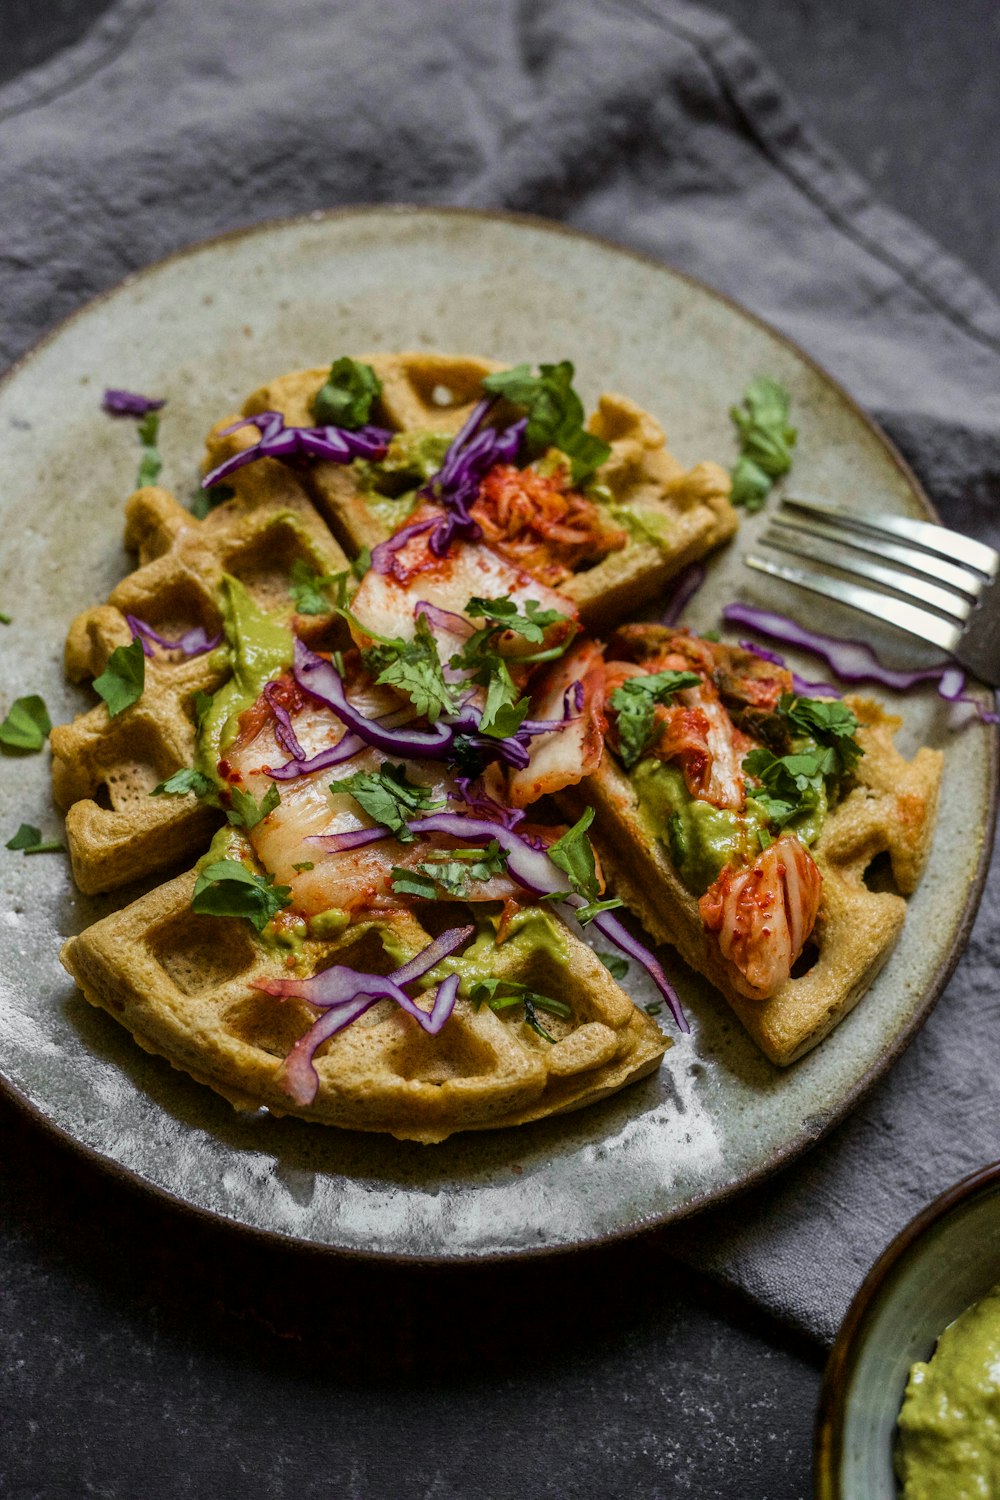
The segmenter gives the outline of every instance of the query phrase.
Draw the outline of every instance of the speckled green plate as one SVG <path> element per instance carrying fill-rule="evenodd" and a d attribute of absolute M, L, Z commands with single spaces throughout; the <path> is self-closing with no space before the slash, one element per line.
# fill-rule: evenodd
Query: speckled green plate
<path fill-rule="evenodd" d="M 733 456 L 728 408 L 754 374 L 769 373 L 790 387 L 800 434 L 794 473 L 798 493 L 923 516 L 929 507 L 897 455 L 833 382 L 783 339 L 721 297 L 650 260 L 538 221 L 455 211 L 374 208 L 262 226 L 193 248 L 138 274 L 61 325 L 0 384 L 2 570 L 0 605 L 16 618 L 3 632 L 2 712 L 15 695 L 41 691 L 56 719 L 72 717 L 89 699 L 61 679 L 63 634 L 76 611 L 101 600 L 130 565 L 121 547 L 121 512 L 137 467 L 135 426 L 101 414 L 101 390 L 110 384 L 165 396 L 163 481 L 182 498 L 194 492 L 200 443 L 208 426 L 265 378 L 347 352 L 417 348 L 474 352 L 505 361 L 573 359 L 585 399 L 618 388 L 658 415 L 683 461 Z M 924 741 L 947 747 L 943 809 L 930 865 L 894 956 L 858 1009 L 809 1057 L 785 1072 L 766 1064 L 717 996 L 686 971 L 676 976 L 694 1031 L 670 1050 L 659 1073 L 598 1107 L 517 1131 L 463 1136 L 434 1149 L 233 1112 L 221 1099 L 139 1050 L 113 1020 L 84 1003 L 56 960 L 62 938 L 93 921 L 108 905 L 77 895 L 62 857 L 0 853 L 5 940 L 0 951 L 0 1073 L 8 1090 L 48 1126 L 113 1168 L 187 1205 L 256 1230 L 358 1254 L 438 1259 L 533 1253 L 597 1241 L 681 1216 L 754 1182 L 805 1148 L 850 1107 L 907 1042 L 942 989 L 970 926 L 992 831 L 997 737 L 977 724 L 955 733 L 939 700 L 925 692 L 906 700 L 904 750 Z M 46 756 L 0 759 L 0 842 L 24 820 L 54 830 Z M 741 567 L 745 537 L 715 562 L 690 615 L 697 628 L 715 626 L 721 604 L 736 594 L 792 609 L 805 607 Z M 809 602 L 809 621 L 856 632 L 859 624 Z M 905 661 L 907 646 L 885 639 L 890 655 Z"/>

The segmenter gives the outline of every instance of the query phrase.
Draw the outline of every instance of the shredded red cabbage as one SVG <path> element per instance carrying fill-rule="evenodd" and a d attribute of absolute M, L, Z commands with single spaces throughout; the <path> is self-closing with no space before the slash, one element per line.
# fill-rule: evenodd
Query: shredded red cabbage
<path fill-rule="evenodd" d="M 909 671 L 884 667 L 866 642 L 840 638 L 813 631 L 778 613 L 737 601 L 725 606 L 722 613 L 725 621 L 752 629 L 768 638 L 809 652 L 822 658 L 841 681 L 852 683 L 873 682 L 896 691 L 906 691 L 922 682 L 935 682 L 940 696 L 949 702 L 971 703 L 984 723 L 999 723 L 1000 715 L 984 708 L 977 698 L 965 692 L 965 674 L 953 660 L 946 660 L 933 667 Z"/>
<path fill-rule="evenodd" d="M 122 389 L 109 388 L 104 391 L 102 405 L 105 411 L 118 415 L 142 416 L 152 411 L 161 409 L 166 403 L 165 399 L 151 398 Z"/>
<path fill-rule="evenodd" d="M 224 436 L 248 425 L 256 425 L 261 435 L 258 443 L 231 456 L 204 477 L 201 487 L 210 488 L 246 464 L 264 457 L 275 458 L 286 462 L 301 458 L 319 458 L 338 463 L 347 463 L 356 458 L 379 459 L 385 456 L 392 432 L 368 424 L 354 431 L 330 425 L 317 427 L 285 427 L 283 413 L 268 411 L 238 421 L 222 431 Z"/>
<path fill-rule="evenodd" d="M 145 657 L 151 657 L 155 654 L 152 648 L 154 643 L 166 650 L 179 650 L 187 657 L 192 657 L 212 651 L 221 643 L 222 637 L 221 631 L 211 638 L 202 626 L 194 627 L 186 632 L 177 640 L 170 640 L 166 638 L 146 622 L 131 614 L 126 613 L 125 618 L 133 634 L 133 639 L 140 639 Z"/>
<path fill-rule="evenodd" d="M 456 784 L 461 800 L 470 808 L 484 817 L 500 822 L 507 828 L 514 828 L 526 817 L 525 810 L 509 808 L 495 800 L 486 793 L 479 778 L 457 777 Z"/>
<path fill-rule="evenodd" d="M 668 598 L 664 609 L 660 617 L 660 623 L 666 626 L 672 626 L 677 624 L 687 605 L 704 583 L 706 576 L 705 567 L 699 562 L 692 562 L 677 575 L 674 581 L 674 587 Z"/>
<path fill-rule="evenodd" d="M 326 1011 L 288 1053 L 279 1074 L 279 1084 L 301 1107 L 313 1103 L 319 1083 L 313 1060 L 320 1044 L 355 1020 L 383 998 L 392 999 L 429 1034 L 437 1035 L 453 1011 L 459 983 L 458 973 L 449 974 L 438 987 L 431 1011 L 426 1013 L 401 988 L 426 974 L 476 932 L 474 925 L 447 930 L 406 964 L 384 977 L 337 964 L 305 980 L 253 981 L 253 987 L 276 997 L 299 997 L 317 1009 Z"/>
<path fill-rule="evenodd" d="M 277 722 L 275 737 L 279 744 L 299 763 L 305 762 L 307 757 L 296 736 L 290 715 L 280 700 L 278 684 L 271 680 L 264 686 L 264 696 Z"/>

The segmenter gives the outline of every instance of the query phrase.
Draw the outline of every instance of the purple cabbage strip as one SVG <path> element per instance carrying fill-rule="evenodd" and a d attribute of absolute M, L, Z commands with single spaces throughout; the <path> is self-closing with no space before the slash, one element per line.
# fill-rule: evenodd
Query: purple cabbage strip
<path fill-rule="evenodd" d="M 676 576 L 673 590 L 669 596 L 665 607 L 660 617 L 660 623 L 666 626 L 676 625 L 689 602 L 702 586 L 706 577 L 705 567 L 699 562 L 692 562 Z"/>
<path fill-rule="evenodd" d="M 423 758 L 440 758 L 453 743 L 454 733 L 453 728 L 440 722 L 430 730 L 391 729 L 382 727 L 379 722 L 368 719 L 348 701 L 341 674 L 331 663 L 309 650 L 299 638 L 295 639 L 293 672 L 299 685 L 313 697 L 327 705 L 347 726 L 366 743 L 393 754 Z"/>
<path fill-rule="evenodd" d="M 370 566 L 377 574 L 386 575 L 391 571 L 393 556 L 413 537 L 429 530 L 438 524 L 433 518 L 405 525 L 386 540 L 377 544 L 372 550 Z"/>
<path fill-rule="evenodd" d="M 109 388 L 103 392 L 102 408 L 109 413 L 117 415 L 143 416 L 152 411 L 161 409 L 166 403 L 165 399 L 150 398 L 127 390 Z"/>
<path fill-rule="evenodd" d="M 125 618 L 133 634 L 133 638 L 141 641 L 144 655 L 151 658 L 154 654 L 151 644 L 155 643 L 165 650 L 179 650 L 187 657 L 193 657 L 214 650 L 222 641 L 222 631 L 210 638 L 203 626 L 196 626 L 186 632 L 177 640 L 170 640 L 166 638 L 146 622 L 131 614 L 126 614 Z"/>
<path fill-rule="evenodd" d="M 357 734 L 347 733 L 335 745 L 319 752 L 311 758 L 299 758 L 291 760 L 278 767 L 265 767 L 265 771 L 273 780 L 286 781 L 326 769 L 351 758 L 367 748 L 366 742 Z"/>
<path fill-rule="evenodd" d="M 506 827 L 512 829 L 526 817 L 524 810 L 508 808 L 488 795 L 483 788 L 481 778 L 463 777 L 456 777 L 456 785 L 460 796 L 465 805 L 483 816 L 502 823 Z"/>
<path fill-rule="evenodd" d="M 290 715 L 278 697 L 278 684 L 270 680 L 264 687 L 264 696 L 277 722 L 275 737 L 279 744 L 300 764 L 306 761 L 307 757 L 296 736 Z"/>
<path fill-rule="evenodd" d="M 367 425 L 353 431 L 331 425 L 316 427 L 286 427 L 282 412 L 268 411 L 241 420 L 222 430 L 222 435 L 227 435 L 247 425 L 256 425 L 260 433 L 260 440 L 251 447 L 232 455 L 203 478 L 201 487 L 208 488 L 224 479 L 246 464 L 267 457 L 287 462 L 304 458 L 323 459 L 337 463 L 350 463 L 354 458 L 377 459 L 384 457 L 392 436 L 389 430 Z"/>
<path fill-rule="evenodd" d="M 522 418 L 501 431 L 482 425 L 496 400 L 495 396 L 479 402 L 447 450 L 440 468 L 419 491 L 420 497 L 443 507 L 445 512 L 431 534 L 430 547 L 436 556 L 446 556 L 454 537 L 462 537 L 471 541 L 479 540 L 483 533 L 468 511 L 478 497 L 480 485 L 488 472 L 498 463 L 514 463 L 519 455 L 528 419 Z"/>
<path fill-rule="evenodd" d="M 419 1007 L 405 993 L 401 986 L 421 977 L 475 933 L 474 924 L 444 932 L 407 963 L 386 976 L 372 974 L 336 964 L 307 980 L 255 981 L 255 988 L 278 997 L 296 997 L 326 1011 L 294 1046 L 285 1059 L 280 1074 L 281 1084 L 296 1102 L 305 1107 L 313 1102 L 320 1082 L 312 1059 L 321 1044 L 362 1015 L 382 998 L 390 998 L 415 1019 L 428 1034 L 437 1035 L 453 1011 L 459 980 L 455 972 L 439 984 L 430 1014 Z"/>
<path fill-rule="evenodd" d="M 953 660 L 947 659 L 932 667 L 914 670 L 891 669 L 883 666 L 867 642 L 841 638 L 813 631 L 778 613 L 737 601 L 725 606 L 722 612 L 724 621 L 752 629 L 769 638 L 821 657 L 840 680 L 849 683 L 875 683 L 896 691 L 907 691 L 922 682 L 934 682 L 940 695 L 947 701 L 973 704 L 983 723 L 999 723 L 1000 715 L 984 708 L 973 695 L 965 693 L 965 674 Z"/>
<path fill-rule="evenodd" d="M 381 825 L 370 827 L 364 827 L 338 833 L 319 835 L 307 835 L 306 842 L 317 844 L 329 852 L 337 853 L 361 847 L 384 840 L 392 835 L 389 829 Z"/>

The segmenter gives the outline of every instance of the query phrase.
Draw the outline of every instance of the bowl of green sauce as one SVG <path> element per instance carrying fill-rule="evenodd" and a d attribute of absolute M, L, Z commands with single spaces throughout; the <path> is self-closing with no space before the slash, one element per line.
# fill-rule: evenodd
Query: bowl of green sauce
<path fill-rule="evenodd" d="M 818 1412 L 814 1475 L 816 1500 L 978 1500 L 983 1496 L 1000 1497 L 1000 1161 L 983 1168 L 944 1193 L 901 1232 L 870 1271 L 846 1315 L 826 1368 Z"/>

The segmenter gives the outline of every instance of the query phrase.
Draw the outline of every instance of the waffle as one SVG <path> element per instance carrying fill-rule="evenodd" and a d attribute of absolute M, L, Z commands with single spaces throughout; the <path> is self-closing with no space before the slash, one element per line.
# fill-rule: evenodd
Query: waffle
<path fill-rule="evenodd" d="M 657 597 L 669 579 L 692 560 L 702 557 L 736 531 L 738 518 L 729 501 L 730 476 L 714 462 L 703 462 L 686 471 L 668 451 L 663 430 L 649 414 L 621 395 L 603 395 L 587 426 L 591 432 L 611 445 L 611 455 L 595 476 L 611 497 L 612 515 L 630 533 L 626 546 L 571 577 L 560 589 L 577 605 L 582 620 L 594 629 L 607 628 Z M 455 434 L 480 398 L 482 377 L 502 367 L 493 362 L 461 356 L 404 353 L 363 356 L 384 383 L 382 395 L 372 412 L 372 420 L 399 431 L 414 429 Z M 317 461 L 302 479 L 342 546 L 353 556 L 385 539 L 391 528 L 372 511 L 349 466 Z M 326 378 L 326 368 L 285 374 L 257 390 L 245 401 L 241 415 L 249 416 L 273 409 L 282 412 L 288 425 L 313 425 L 312 400 Z M 208 464 L 213 467 L 235 450 L 220 430 L 239 418 L 230 416 L 220 422 L 208 441 Z"/>
<path fill-rule="evenodd" d="M 247 466 L 235 476 L 234 496 L 199 521 L 162 488 L 137 489 L 126 504 L 125 546 L 138 554 L 140 566 L 115 587 L 107 604 L 84 612 L 71 624 L 64 657 L 67 676 L 76 683 L 101 674 L 112 651 L 133 639 L 125 614 L 141 618 L 170 640 L 197 625 L 213 636 L 222 626 L 216 591 L 225 573 L 238 579 L 261 608 L 291 614 L 287 575 L 296 558 L 325 574 L 345 570 L 349 564 L 289 469 L 270 460 Z M 85 893 L 106 891 L 173 866 L 203 849 L 219 815 L 192 797 L 151 797 L 152 788 L 179 768 L 193 764 L 195 749 L 194 695 L 215 692 L 227 673 L 212 653 L 185 660 L 180 653 L 158 651 L 147 661 L 144 694 L 134 705 L 112 719 L 103 703 L 51 732 L 55 802 L 67 812 L 67 840 L 75 881 Z M 341 622 L 329 614 L 295 618 L 299 634 L 318 643 L 339 635 Z"/>
<path fill-rule="evenodd" d="M 890 954 L 905 920 L 906 896 L 915 889 L 928 855 L 936 815 L 942 760 L 941 753 L 924 747 L 908 762 L 895 747 L 893 737 L 901 722 L 871 700 L 849 696 L 844 700 L 859 719 L 858 741 L 865 753 L 852 772 L 852 790 L 829 812 L 812 853 L 823 879 L 822 903 L 812 938 L 795 973 L 767 1000 L 750 999 L 738 986 L 739 975 L 704 930 L 696 898 L 682 884 L 660 841 L 650 838 L 629 779 L 611 755 L 606 753 L 597 773 L 559 798 L 574 815 L 584 806 L 595 807 L 593 833 L 609 885 L 641 919 L 648 933 L 677 949 L 690 966 L 705 975 L 728 1000 L 744 1026 L 771 1061 L 786 1066 L 815 1046 L 857 1003 Z M 880 856 L 887 856 L 895 889 L 872 889 L 865 879 Z"/>
<path fill-rule="evenodd" d="M 64 945 L 62 960 L 89 1001 L 104 1008 L 131 1031 L 137 1042 L 245 1110 L 266 1106 L 270 1112 L 427 1143 L 440 1142 L 455 1131 L 515 1125 L 588 1105 L 656 1069 L 668 1043 L 654 1022 L 634 1007 L 590 949 L 565 931 L 563 956 L 501 944 L 494 950 L 491 974 L 558 995 L 572 1007 L 572 1019 L 544 1017 L 555 1043 L 540 1038 L 526 1023 L 521 1005 L 498 1013 L 461 999 L 440 1035 L 430 1037 L 388 1000 L 324 1044 L 315 1060 L 320 1085 L 314 1104 L 300 1109 L 278 1085 L 279 1064 L 315 1017 L 302 1001 L 276 999 L 252 987 L 253 980 L 288 978 L 285 955 L 256 940 L 248 923 L 192 914 L 190 904 L 195 875 L 190 871 L 107 917 Z M 333 943 L 307 939 L 296 966 L 310 974 L 335 963 L 386 974 L 432 940 L 415 915 L 400 912 L 357 923 Z M 450 906 L 449 916 L 464 920 L 464 910 Z"/>

